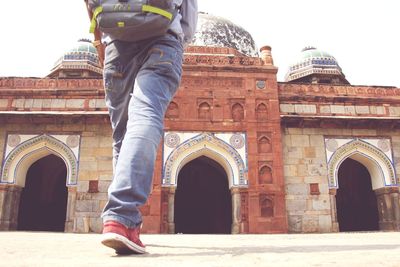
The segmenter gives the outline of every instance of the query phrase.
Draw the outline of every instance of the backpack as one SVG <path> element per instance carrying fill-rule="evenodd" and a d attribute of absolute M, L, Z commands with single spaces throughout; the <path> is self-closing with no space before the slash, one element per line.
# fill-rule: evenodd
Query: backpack
<path fill-rule="evenodd" d="M 88 0 L 88 4 L 93 13 L 90 30 L 91 33 L 94 33 L 96 27 L 102 32 L 109 35 L 113 39 L 125 41 L 139 41 L 153 37 L 160 36 L 165 34 L 176 15 L 178 10 L 173 0 Z"/>

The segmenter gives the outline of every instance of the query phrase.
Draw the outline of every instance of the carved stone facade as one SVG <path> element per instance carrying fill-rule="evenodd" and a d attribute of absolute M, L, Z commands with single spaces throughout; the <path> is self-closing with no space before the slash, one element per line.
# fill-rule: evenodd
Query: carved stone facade
<path fill-rule="evenodd" d="M 278 83 L 269 46 L 263 58 L 245 56 L 232 48 L 192 46 L 186 50 L 183 78 L 180 87 L 166 113 L 164 139 L 158 153 L 151 194 L 145 206 L 141 207 L 145 222 L 143 233 L 175 233 L 175 204 L 181 168 L 198 158 L 205 157 L 227 176 L 226 183 L 232 209 L 230 215 L 232 233 L 336 232 L 340 228 L 337 211 L 338 174 L 342 162 L 348 158 L 360 162 L 368 169 L 373 190 L 376 196 L 381 230 L 400 230 L 399 206 L 400 128 L 400 88 L 341 85 L 327 85 Z M 18 228 L 18 207 L 30 166 L 37 160 L 51 153 L 64 160 L 67 170 L 66 186 L 68 193 L 65 224 L 66 232 L 100 232 L 102 226 L 100 214 L 107 200 L 107 189 L 112 179 L 112 165 L 111 132 L 101 79 L 0 78 L 0 148 L 2 161 L 0 187 L 0 229 L 13 230 Z M 212 182 L 206 186 L 214 187 Z"/>
<path fill-rule="evenodd" d="M 331 232 L 340 230 L 338 199 L 338 192 L 342 189 L 339 182 L 348 178 L 339 176 L 344 161 L 353 160 L 364 166 L 368 174 L 367 178 L 371 185 L 370 189 L 376 200 L 372 201 L 372 206 L 376 206 L 379 217 L 376 230 L 400 230 L 398 224 L 400 219 L 398 206 L 399 170 L 400 164 L 399 159 L 399 127 L 400 89 L 393 87 L 378 87 L 339 85 L 328 85 L 294 84 L 283 83 L 279 85 L 280 97 L 280 109 L 284 134 L 283 142 L 287 208 L 289 227 L 289 232 Z M 355 187 L 351 189 L 356 194 L 360 187 Z M 364 207 L 370 204 L 366 202 Z"/>

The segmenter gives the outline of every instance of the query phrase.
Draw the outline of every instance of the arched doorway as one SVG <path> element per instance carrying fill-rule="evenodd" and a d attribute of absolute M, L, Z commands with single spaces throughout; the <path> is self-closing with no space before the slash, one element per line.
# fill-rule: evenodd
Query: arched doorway
<path fill-rule="evenodd" d="M 226 173 L 222 166 L 215 161 L 205 156 L 201 156 L 186 164 L 179 173 L 178 178 L 178 183 L 175 195 L 174 218 L 176 233 L 193 234 L 230 234 L 232 225 L 232 199 L 229 187 L 228 178 Z"/>
<path fill-rule="evenodd" d="M 18 216 L 18 230 L 35 231 L 58 231 L 63 232 L 66 218 L 67 201 L 68 195 L 68 190 L 66 186 L 67 169 L 63 160 L 55 155 L 51 154 L 40 159 L 33 163 L 28 170 L 26 177 L 25 186 L 21 193 Z"/>
<path fill-rule="evenodd" d="M 372 231 L 379 230 L 379 220 L 376 196 L 372 188 L 371 177 L 366 167 L 357 161 L 349 158 L 340 165 L 338 172 L 338 177 L 339 187 L 336 194 L 337 217 L 340 231 Z"/>

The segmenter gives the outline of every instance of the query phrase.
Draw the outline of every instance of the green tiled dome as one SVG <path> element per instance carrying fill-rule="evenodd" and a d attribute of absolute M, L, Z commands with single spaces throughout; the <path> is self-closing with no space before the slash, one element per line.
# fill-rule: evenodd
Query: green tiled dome
<path fill-rule="evenodd" d="M 80 76 L 85 77 L 96 77 L 102 75 L 102 67 L 100 64 L 96 48 L 94 46 L 90 40 L 86 39 L 80 39 L 71 49 L 63 54 L 55 63 L 48 77 L 64 77 L 75 78 Z"/>
<path fill-rule="evenodd" d="M 336 60 L 333 56 L 326 52 L 321 50 L 319 50 L 313 47 L 307 47 L 302 50 L 300 55 L 297 61 L 293 64 L 290 66 L 292 67 L 303 64 L 309 62 L 313 64 L 326 65 L 335 65 L 339 66 Z"/>
<path fill-rule="evenodd" d="M 301 52 L 298 58 L 290 65 L 284 81 L 304 81 L 308 77 L 325 77 L 320 80 L 338 80 L 344 83 L 348 83 L 337 61 L 333 56 L 326 52 L 318 49 L 314 47 L 305 47 Z"/>
<path fill-rule="evenodd" d="M 95 47 L 93 45 L 90 40 L 84 39 L 79 39 L 77 43 L 75 47 L 74 47 L 69 51 L 64 54 L 63 59 L 66 60 L 87 60 L 92 64 L 99 65 L 97 51 Z"/>
<path fill-rule="evenodd" d="M 324 51 L 319 50 L 313 47 L 307 47 L 302 50 L 302 57 L 304 58 L 316 57 L 318 58 L 327 57 L 334 58 L 330 54 Z"/>
<path fill-rule="evenodd" d="M 70 52 L 87 52 L 95 54 L 97 54 L 97 52 L 95 48 L 91 42 L 83 39 L 81 40 L 79 40 L 77 46 L 70 50 Z"/>

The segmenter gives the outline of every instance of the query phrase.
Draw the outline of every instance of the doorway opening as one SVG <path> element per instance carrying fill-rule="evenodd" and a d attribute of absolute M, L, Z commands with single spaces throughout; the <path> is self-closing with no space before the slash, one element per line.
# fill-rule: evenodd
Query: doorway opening
<path fill-rule="evenodd" d="M 26 177 L 25 186 L 21 193 L 18 215 L 18 224 L 17 229 L 27 231 L 46 231 L 63 232 L 65 225 L 68 194 L 68 190 L 66 186 L 67 169 L 63 160 L 55 155 L 48 155 L 34 162 L 28 170 Z"/>
<path fill-rule="evenodd" d="M 377 199 L 372 187 L 370 174 L 365 166 L 355 160 L 348 158 L 340 165 L 338 172 L 338 177 L 339 187 L 336 196 L 337 215 L 339 226 L 339 232 L 354 231 L 375 231 L 379 230 L 379 218 L 377 204 Z"/>
<path fill-rule="evenodd" d="M 178 183 L 175 195 L 174 218 L 176 233 L 191 234 L 230 234 L 232 223 L 232 199 L 226 172 L 220 164 L 204 155 L 191 161 L 184 166 L 179 173 L 178 178 Z"/>

